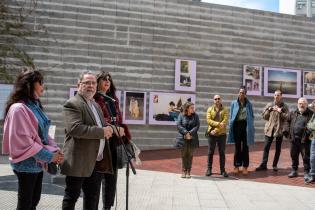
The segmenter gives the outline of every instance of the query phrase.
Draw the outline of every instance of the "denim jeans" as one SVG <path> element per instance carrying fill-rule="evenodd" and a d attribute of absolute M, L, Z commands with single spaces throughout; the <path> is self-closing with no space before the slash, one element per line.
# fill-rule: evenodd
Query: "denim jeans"
<path fill-rule="evenodd" d="M 310 157 L 310 163 L 311 167 L 310 174 L 311 176 L 315 177 L 315 140 L 312 140 L 311 146 Z"/>

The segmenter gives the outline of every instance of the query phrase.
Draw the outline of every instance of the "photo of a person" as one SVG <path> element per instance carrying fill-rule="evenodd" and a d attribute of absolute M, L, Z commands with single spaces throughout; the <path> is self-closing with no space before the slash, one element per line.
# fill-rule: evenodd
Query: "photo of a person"
<path fill-rule="evenodd" d="M 146 93 L 144 92 L 137 92 L 125 91 L 124 103 L 123 122 L 126 124 L 145 124 L 146 103 Z"/>
<path fill-rule="evenodd" d="M 262 81 L 262 68 L 261 66 L 249 65 L 244 65 L 243 68 L 243 84 L 247 89 L 247 95 L 261 95 L 261 91 L 262 91 L 261 87 Z"/>
<path fill-rule="evenodd" d="M 175 66 L 175 90 L 190 91 L 195 91 L 196 85 L 196 61 L 192 60 L 178 59 L 176 59 Z"/>
<path fill-rule="evenodd" d="M 140 111 L 138 104 L 138 102 L 135 98 L 135 97 L 132 96 L 130 99 L 129 105 L 129 109 L 130 115 L 133 119 L 137 119 L 139 117 Z"/>

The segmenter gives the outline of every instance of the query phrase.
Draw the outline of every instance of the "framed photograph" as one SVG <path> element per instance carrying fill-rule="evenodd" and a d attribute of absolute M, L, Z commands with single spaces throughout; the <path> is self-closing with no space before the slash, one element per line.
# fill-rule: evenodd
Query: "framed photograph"
<path fill-rule="evenodd" d="M 162 125 L 176 125 L 177 118 L 180 112 L 180 110 L 183 104 L 188 101 L 195 103 L 195 95 L 193 94 L 168 93 L 162 92 L 152 92 L 150 93 L 149 114 L 149 124 Z"/>
<path fill-rule="evenodd" d="M 13 85 L 11 84 L 0 84 L 0 119 L 3 119 L 4 117 L 4 111 L 8 98 L 11 93 L 13 89 Z"/>
<path fill-rule="evenodd" d="M 145 92 L 141 92 L 125 91 L 124 94 L 123 118 L 123 122 L 127 124 L 145 124 L 146 122 L 146 94 Z"/>
<path fill-rule="evenodd" d="M 303 96 L 308 99 L 315 99 L 315 71 L 306 71 L 306 69 L 303 73 Z"/>
<path fill-rule="evenodd" d="M 243 68 L 243 85 L 246 87 L 247 91 L 247 95 L 255 95 L 260 96 L 262 92 L 262 66 L 248 65 L 244 65 Z"/>
<path fill-rule="evenodd" d="M 78 91 L 79 90 L 75 87 L 71 88 L 70 87 L 69 94 L 69 98 L 70 98 L 76 95 Z"/>
<path fill-rule="evenodd" d="M 268 67 L 264 67 L 264 96 L 273 96 L 276 89 L 282 90 L 283 96 L 283 97 L 292 98 L 299 98 L 301 95 L 301 71 L 299 70 L 292 69 L 278 68 Z"/>
<path fill-rule="evenodd" d="M 196 89 L 196 61 L 194 60 L 176 59 L 175 64 L 175 90 L 184 91 L 190 91 L 194 92 Z"/>

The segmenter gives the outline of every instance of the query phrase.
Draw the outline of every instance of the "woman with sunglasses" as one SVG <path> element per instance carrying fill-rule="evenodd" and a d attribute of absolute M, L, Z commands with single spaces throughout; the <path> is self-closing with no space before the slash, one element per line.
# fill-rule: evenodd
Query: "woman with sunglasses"
<path fill-rule="evenodd" d="M 97 75 L 97 92 L 94 97 L 95 101 L 99 104 L 103 112 L 104 117 L 107 123 L 114 125 L 116 125 L 120 136 L 121 136 L 125 144 L 130 142 L 131 136 L 127 125 L 122 123 L 122 117 L 119 106 L 119 100 L 116 95 L 116 88 L 113 82 L 111 75 L 107 72 L 102 72 Z M 118 170 L 117 161 L 117 151 L 116 147 L 122 143 L 117 139 L 118 134 L 116 131 L 116 135 L 109 139 L 110 148 L 112 157 L 113 174 L 104 174 L 102 181 L 102 190 L 103 210 L 109 210 L 113 206 L 115 197 L 116 190 L 117 176 L 117 168 Z"/>
<path fill-rule="evenodd" d="M 42 74 L 38 71 L 26 70 L 19 74 L 15 82 L 14 89 L 7 102 L 5 110 L 5 118 L 3 130 L 3 154 L 9 154 L 10 163 L 13 170 L 18 179 L 18 196 L 17 209 L 30 210 L 36 209 L 41 196 L 43 173 L 43 168 L 47 168 L 47 163 L 53 162 L 59 164 L 63 159 L 63 155 L 53 140 L 48 134 L 48 130 L 50 125 L 50 121 L 44 112 L 39 98 L 42 94 L 44 90 Z"/>

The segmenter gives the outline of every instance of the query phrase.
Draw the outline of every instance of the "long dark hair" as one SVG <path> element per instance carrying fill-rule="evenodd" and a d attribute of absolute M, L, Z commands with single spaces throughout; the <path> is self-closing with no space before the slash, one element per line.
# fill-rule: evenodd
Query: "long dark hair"
<path fill-rule="evenodd" d="M 105 94 L 107 94 L 112 97 L 116 97 L 116 88 L 113 81 L 111 76 L 109 72 L 102 71 L 102 72 L 97 75 L 97 90 L 99 90 L 99 88 L 101 80 L 106 80 L 110 81 L 110 86 L 109 91 Z"/>
<path fill-rule="evenodd" d="M 28 99 L 34 102 L 35 102 L 36 99 L 34 95 L 34 84 L 38 81 L 41 85 L 43 81 L 43 77 L 41 73 L 37 70 L 30 70 L 26 69 L 21 72 L 18 76 L 15 82 L 13 91 L 10 96 L 6 104 L 5 113 L 4 117 L 5 116 L 6 116 L 12 104 L 23 101 L 22 102 L 26 103 Z M 39 105 L 42 110 L 43 108 L 41 104 L 39 100 Z"/>

